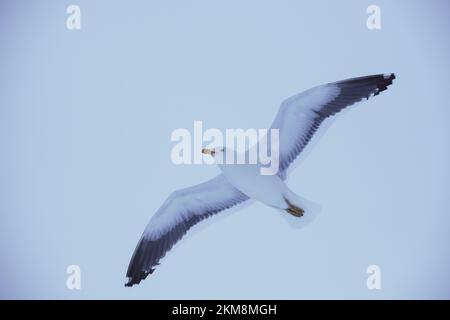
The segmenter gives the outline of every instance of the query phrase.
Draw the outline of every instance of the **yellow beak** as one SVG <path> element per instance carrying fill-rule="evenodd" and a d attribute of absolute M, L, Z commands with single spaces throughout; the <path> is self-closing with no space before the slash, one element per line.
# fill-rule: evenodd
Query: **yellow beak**
<path fill-rule="evenodd" d="M 214 151 L 211 149 L 209 149 L 203 148 L 202 151 L 203 154 L 206 154 L 213 155 Z"/>

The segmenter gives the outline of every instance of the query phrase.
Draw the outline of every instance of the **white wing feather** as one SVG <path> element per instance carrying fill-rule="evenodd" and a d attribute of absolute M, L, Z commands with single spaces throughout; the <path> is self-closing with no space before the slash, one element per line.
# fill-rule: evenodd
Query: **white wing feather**
<path fill-rule="evenodd" d="M 383 75 L 383 74 L 350 79 L 318 86 L 286 99 L 281 105 L 279 110 L 270 129 L 279 129 L 279 149 L 280 175 L 284 175 L 284 172 L 306 146 L 323 121 L 327 118 L 337 113 L 346 107 L 358 102 L 364 98 L 368 99 L 371 95 L 376 95 L 385 90 L 392 82 L 395 78 L 394 74 Z"/>
<path fill-rule="evenodd" d="M 130 262 L 127 273 L 128 281 L 125 286 L 131 286 L 138 283 L 154 271 L 154 267 L 159 264 L 159 261 L 186 232 L 193 225 L 210 216 L 231 207 L 248 199 L 248 197 L 233 187 L 222 174 L 212 179 L 198 185 L 176 191 L 170 195 L 160 208 L 151 219 L 146 228 L 135 250 Z"/>

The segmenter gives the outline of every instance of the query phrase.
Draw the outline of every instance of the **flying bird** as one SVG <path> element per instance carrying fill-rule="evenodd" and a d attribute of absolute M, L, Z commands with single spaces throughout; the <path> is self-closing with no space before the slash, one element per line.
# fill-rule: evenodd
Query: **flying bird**
<path fill-rule="evenodd" d="M 219 164 L 222 173 L 207 182 L 173 192 L 149 221 L 133 254 L 126 274 L 127 278 L 126 286 L 138 284 L 154 271 L 160 260 L 183 236 L 192 226 L 205 219 L 224 210 L 246 201 L 251 198 L 272 207 L 283 210 L 298 218 L 308 214 L 308 203 L 289 189 L 285 183 L 286 171 L 308 143 L 324 121 L 347 107 L 384 91 L 395 79 L 395 74 L 380 74 L 344 80 L 318 86 L 291 97 L 283 101 L 270 129 L 279 129 L 279 172 L 275 175 L 262 175 L 259 170 L 261 165 L 257 164 L 253 165 L 249 164 L 235 165 Z M 212 149 L 202 149 L 203 153 L 218 158 L 235 151 L 220 147 Z"/>

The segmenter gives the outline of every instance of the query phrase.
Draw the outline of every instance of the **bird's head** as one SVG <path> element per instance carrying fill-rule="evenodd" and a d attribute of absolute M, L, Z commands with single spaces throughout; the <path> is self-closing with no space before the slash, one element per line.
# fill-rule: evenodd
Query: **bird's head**
<path fill-rule="evenodd" d="M 223 147 L 217 147 L 215 148 L 203 148 L 202 151 L 203 154 L 206 154 L 219 159 L 223 158 L 223 157 L 225 153 L 225 148 Z"/>
<path fill-rule="evenodd" d="M 225 147 L 221 146 L 220 147 L 210 148 L 204 148 L 202 149 L 202 153 L 207 155 L 210 157 L 205 157 L 203 160 L 208 164 L 216 164 L 220 166 L 218 167 L 221 167 L 229 162 L 231 163 L 235 163 L 236 153 L 233 149 L 229 149 Z"/>

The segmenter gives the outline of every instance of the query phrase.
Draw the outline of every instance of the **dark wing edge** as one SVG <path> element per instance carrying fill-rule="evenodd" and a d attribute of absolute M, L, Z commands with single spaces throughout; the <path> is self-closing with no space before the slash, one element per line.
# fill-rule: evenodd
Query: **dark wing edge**
<path fill-rule="evenodd" d="M 394 73 L 388 74 L 381 74 L 361 77 L 344 80 L 337 82 L 327 84 L 330 85 L 337 85 L 341 92 L 333 99 L 321 107 L 319 110 L 315 111 L 315 116 L 310 126 L 303 136 L 298 139 L 294 147 L 290 150 L 289 154 L 284 155 L 285 159 L 280 159 L 280 172 L 285 171 L 303 150 L 309 142 L 324 120 L 329 117 L 333 116 L 347 107 L 359 102 L 366 98 L 367 101 L 371 96 L 375 96 L 386 90 L 396 77 Z"/>
<path fill-rule="evenodd" d="M 232 193 L 225 199 L 215 206 L 210 206 L 201 213 L 188 211 L 188 214 L 182 214 L 188 218 L 183 218 L 164 234 L 156 239 L 152 239 L 146 236 L 145 231 L 138 243 L 131 258 L 126 275 L 128 279 L 125 286 L 130 287 L 135 284 L 139 284 L 142 280 L 146 279 L 148 275 L 153 273 L 159 262 L 165 255 L 186 233 L 194 225 L 211 216 L 234 206 L 247 200 L 249 198 L 230 185 L 226 185 L 221 188 L 225 188 Z M 181 203 L 183 197 L 189 197 L 189 187 L 187 189 L 175 192 L 176 196 L 171 196 L 166 200 L 170 203 L 177 202 Z M 223 184 L 228 184 L 225 179 L 221 179 Z"/>

